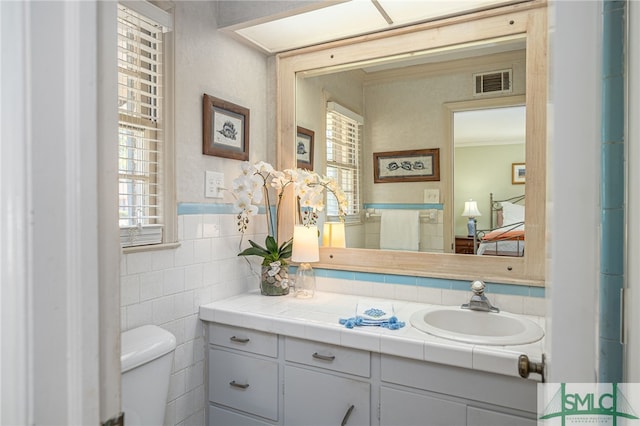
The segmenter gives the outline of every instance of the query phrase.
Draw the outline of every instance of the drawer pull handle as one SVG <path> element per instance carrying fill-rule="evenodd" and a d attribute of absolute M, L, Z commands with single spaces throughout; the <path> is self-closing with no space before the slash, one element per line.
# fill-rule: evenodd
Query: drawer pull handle
<path fill-rule="evenodd" d="M 236 381 L 234 380 L 229 383 L 230 386 L 242 389 L 247 389 L 249 386 L 249 384 L 244 384 L 236 383 Z"/>
<path fill-rule="evenodd" d="M 346 426 L 350 416 L 355 407 L 354 405 L 351 405 L 348 409 L 341 423 L 341 426 Z"/>
<path fill-rule="evenodd" d="M 229 339 L 233 342 L 240 343 L 247 343 L 251 340 L 248 338 L 239 338 L 235 336 L 233 336 Z"/>
<path fill-rule="evenodd" d="M 312 356 L 314 358 L 322 360 L 331 362 L 335 360 L 335 356 L 334 355 L 330 355 L 330 356 L 318 354 L 316 351 Z"/>

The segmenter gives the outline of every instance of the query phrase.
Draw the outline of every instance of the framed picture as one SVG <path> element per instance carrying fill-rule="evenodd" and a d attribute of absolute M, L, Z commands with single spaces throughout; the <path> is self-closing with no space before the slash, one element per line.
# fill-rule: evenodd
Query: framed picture
<path fill-rule="evenodd" d="M 374 183 L 399 182 L 440 181 L 439 148 L 431 149 L 397 151 L 374 153 Z"/>
<path fill-rule="evenodd" d="M 245 108 L 223 100 L 204 94 L 203 101 L 203 154 L 240 160 L 249 160 L 249 110 Z"/>
<path fill-rule="evenodd" d="M 298 126 L 297 128 L 296 143 L 296 149 L 297 167 L 302 169 L 313 170 L 314 144 L 314 131 Z"/>
<path fill-rule="evenodd" d="M 512 184 L 525 184 L 525 176 L 526 168 L 525 163 L 512 163 Z"/>

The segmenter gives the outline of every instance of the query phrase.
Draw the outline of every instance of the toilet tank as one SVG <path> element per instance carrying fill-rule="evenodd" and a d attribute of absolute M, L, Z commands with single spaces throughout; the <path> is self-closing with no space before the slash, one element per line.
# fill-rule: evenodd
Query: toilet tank
<path fill-rule="evenodd" d="M 163 424 L 176 340 L 174 335 L 158 326 L 146 325 L 121 333 L 122 408 L 127 426 L 138 425 L 159 425 Z"/>

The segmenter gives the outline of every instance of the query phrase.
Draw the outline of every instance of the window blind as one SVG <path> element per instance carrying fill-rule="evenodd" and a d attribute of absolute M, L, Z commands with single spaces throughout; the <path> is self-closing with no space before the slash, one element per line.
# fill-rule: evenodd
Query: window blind
<path fill-rule="evenodd" d="M 121 231 L 121 241 L 123 246 L 162 243 L 162 216 L 161 199 L 162 191 L 163 129 L 162 125 L 163 37 L 162 26 L 124 6 L 118 5 L 118 100 L 119 122 L 119 220 Z"/>
<path fill-rule="evenodd" d="M 361 140 L 361 135 L 363 120 L 359 115 L 334 102 L 328 102 L 326 120 L 326 140 L 327 176 L 335 179 L 344 192 L 348 200 L 347 211 L 347 220 L 358 220 L 360 211 Z M 333 195 L 329 194 L 327 200 L 327 216 L 338 216 L 338 208 L 337 201 Z"/>

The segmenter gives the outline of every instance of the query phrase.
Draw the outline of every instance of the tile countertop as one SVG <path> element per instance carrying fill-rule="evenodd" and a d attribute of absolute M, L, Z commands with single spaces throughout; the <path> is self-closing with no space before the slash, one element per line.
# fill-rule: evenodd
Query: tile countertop
<path fill-rule="evenodd" d="M 281 296 L 262 296 L 258 290 L 200 306 L 200 320 L 254 329 L 278 334 L 391 355 L 518 377 L 517 361 L 520 354 L 527 354 L 531 361 L 541 362 L 544 339 L 530 344 L 511 346 L 492 346 L 461 343 L 433 336 L 415 329 L 408 320 L 415 311 L 434 305 L 398 300 L 392 300 L 396 317 L 407 324 L 402 329 L 394 330 L 372 326 L 349 329 L 339 323 L 339 319 L 353 317 L 358 303 L 390 302 L 389 300 L 325 292 L 316 292 L 315 297 L 310 299 L 297 299 L 293 295 Z M 544 328 L 544 318 L 522 315 L 540 324 Z M 540 374 L 530 374 L 529 380 L 540 381 Z"/>

